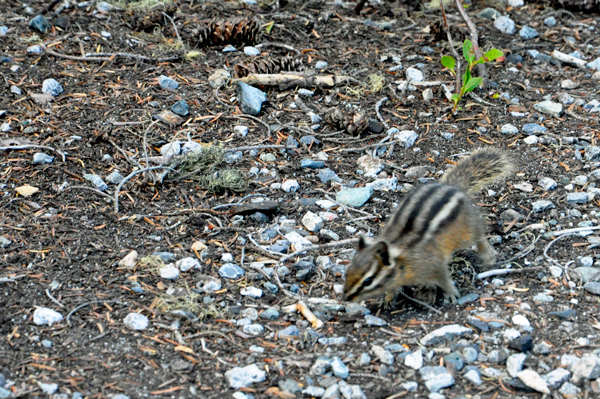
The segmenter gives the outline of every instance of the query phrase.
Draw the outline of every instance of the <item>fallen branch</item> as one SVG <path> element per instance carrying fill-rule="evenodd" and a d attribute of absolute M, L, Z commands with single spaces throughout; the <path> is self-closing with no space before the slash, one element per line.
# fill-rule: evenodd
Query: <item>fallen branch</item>
<path fill-rule="evenodd" d="M 120 52 L 114 53 L 86 53 L 84 57 L 81 57 L 84 61 L 90 58 L 97 57 L 108 57 L 111 59 L 114 57 L 132 58 L 140 60 L 145 61 L 156 63 L 168 62 L 180 60 L 182 57 L 181 55 L 171 56 L 173 57 L 159 58 L 154 58 L 136 54 Z"/>
<path fill-rule="evenodd" d="M 577 232 L 588 231 L 599 230 L 600 226 L 591 226 L 589 227 L 585 227 L 569 229 L 558 231 L 554 231 L 548 232 L 544 234 L 544 238 L 548 239 L 554 237 L 558 237 L 566 234 L 579 233 Z"/>
<path fill-rule="evenodd" d="M 477 274 L 477 279 L 484 279 L 490 277 L 503 275 L 527 273 L 531 272 L 542 271 L 546 268 L 543 267 L 530 267 L 532 268 L 514 269 L 498 269 L 492 270 L 485 272 Z"/>
<path fill-rule="evenodd" d="M 12 146 L 0 147 L 0 151 L 16 150 L 20 150 L 32 148 L 37 148 L 50 150 L 55 152 L 61 156 L 63 162 L 65 162 L 65 154 L 58 150 L 48 146 L 35 145 L 31 144 L 33 145 L 24 145 Z"/>
<path fill-rule="evenodd" d="M 385 97 L 383 98 L 377 102 L 375 108 L 376 114 L 378 118 L 387 130 L 389 130 L 389 126 L 385 121 L 381 115 L 380 112 L 380 108 L 383 104 L 384 102 L 388 100 L 388 97 Z"/>
<path fill-rule="evenodd" d="M 282 263 L 290 259 L 307 251 L 311 251 L 320 249 L 325 248 L 330 248 L 342 246 L 356 243 L 359 240 L 356 238 L 354 239 L 348 239 L 325 244 L 308 246 L 300 250 L 296 251 L 281 258 L 280 260 Z"/>
<path fill-rule="evenodd" d="M 71 326 L 71 324 L 70 317 L 79 310 L 87 306 L 94 304 L 101 304 L 116 303 L 124 305 L 128 305 L 125 303 L 123 303 L 118 300 L 98 300 L 96 301 L 92 301 L 84 303 L 78 306 L 72 310 L 67 314 L 66 319 L 68 325 Z"/>
<path fill-rule="evenodd" d="M 302 54 L 301 51 L 291 46 L 285 44 L 273 42 L 264 42 L 255 46 L 256 48 L 269 47 L 278 47 L 286 49 L 294 52 L 299 55 Z"/>
<path fill-rule="evenodd" d="M 300 87 L 327 87 L 331 88 L 337 85 L 343 84 L 357 80 L 349 76 L 337 75 L 317 75 L 311 76 L 301 73 L 288 73 L 272 74 L 252 74 L 246 77 L 232 80 L 235 82 L 242 82 L 250 85 L 269 86 L 278 86 L 291 87 L 295 86 Z"/>
<path fill-rule="evenodd" d="M 561 52 L 556 50 L 555 50 L 551 53 L 551 57 L 552 57 L 562 62 L 569 63 L 581 68 L 586 66 L 586 61 L 567 54 Z"/>

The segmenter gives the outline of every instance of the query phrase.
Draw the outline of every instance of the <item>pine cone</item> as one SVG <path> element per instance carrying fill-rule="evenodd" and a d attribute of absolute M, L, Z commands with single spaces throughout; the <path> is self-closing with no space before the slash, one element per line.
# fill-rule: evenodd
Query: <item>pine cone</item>
<path fill-rule="evenodd" d="M 251 45 L 257 43 L 260 38 L 260 24 L 255 20 L 243 19 L 238 22 L 226 21 L 218 21 L 204 22 L 204 25 L 197 31 L 198 43 L 198 47 L 214 45 Z"/>
<path fill-rule="evenodd" d="M 344 113 L 341 108 L 337 107 L 330 114 L 326 116 L 326 122 L 335 128 L 345 130 L 353 136 L 357 136 L 366 130 L 369 124 L 369 120 L 364 112 L 358 112 L 351 115 Z"/>
<path fill-rule="evenodd" d="M 149 33 L 153 33 L 155 29 L 161 29 L 164 25 L 170 26 L 170 23 L 162 13 L 169 15 L 167 16 L 173 17 L 178 8 L 176 4 L 172 4 L 163 9 L 158 9 L 146 14 L 142 14 L 137 12 L 129 19 L 129 24 L 133 30 L 139 32 L 143 31 Z"/>
<path fill-rule="evenodd" d="M 302 60 L 287 56 L 279 59 L 265 58 L 258 59 L 245 63 L 241 62 L 234 66 L 234 76 L 237 78 L 242 78 L 252 74 L 273 74 L 285 71 L 298 71 L 302 70 Z"/>

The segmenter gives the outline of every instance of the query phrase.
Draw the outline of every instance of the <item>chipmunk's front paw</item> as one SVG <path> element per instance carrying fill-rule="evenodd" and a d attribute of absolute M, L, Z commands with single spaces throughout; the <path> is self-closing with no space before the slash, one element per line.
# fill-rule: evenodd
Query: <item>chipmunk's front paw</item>
<path fill-rule="evenodd" d="M 397 296 L 395 292 L 387 292 L 385 296 L 380 302 L 380 307 L 382 307 L 387 311 L 392 309 L 395 308 L 396 304 L 396 296 Z"/>

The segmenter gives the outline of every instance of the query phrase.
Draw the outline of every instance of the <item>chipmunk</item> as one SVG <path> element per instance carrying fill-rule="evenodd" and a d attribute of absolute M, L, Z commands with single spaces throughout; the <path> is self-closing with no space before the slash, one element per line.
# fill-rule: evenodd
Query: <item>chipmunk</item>
<path fill-rule="evenodd" d="M 467 194 L 478 191 L 484 186 L 512 174 L 512 160 L 505 152 L 493 149 L 479 149 L 461 161 L 444 175 L 441 182 L 423 185 L 411 192 L 397 208 L 381 235 L 369 243 L 363 236 L 359 237 L 358 250 L 347 269 L 343 299 L 356 302 L 386 294 L 386 303 L 392 302 L 399 287 L 407 285 L 436 285 L 443 289 L 445 297 L 455 302 L 459 294 L 453 283 L 447 266 L 454 252 L 476 245 L 479 259 L 485 264 L 492 264 L 495 260 L 495 252 L 484 237 L 485 226 L 479 212 Z"/>

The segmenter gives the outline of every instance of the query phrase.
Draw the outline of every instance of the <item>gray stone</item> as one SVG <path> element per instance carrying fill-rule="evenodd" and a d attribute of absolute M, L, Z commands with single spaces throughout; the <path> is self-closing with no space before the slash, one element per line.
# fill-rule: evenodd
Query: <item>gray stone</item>
<path fill-rule="evenodd" d="M 311 375 L 323 375 L 330 369 L 332 360 L 330 358 L 324 357 L 319 357 L 311 367 L 309 371 L 310 376 Z"/>
<path fill-rule="evenodd" d="M 130 313 L 124 318 L 123 322 L 125 326 L 133 330 L 145 330 L 148 326 L 149 322 L 147 317 L 139 313 Z"/>
<path fill-rule="evenodd" d="M 554 208 L 554 205 L 551 201 L 547 200 L 540 200 L 532 203 L 532 210 L 535 214 L 536 213 L 544 211 L 548 209 Z"/>
<path fill-rule="evenodd" d="M 406 130 L 398 133 L 394 136 L 394 139 L 398 141 L 400 144 L 406 148 L 408 148 L 412 147 L 418 138 L 418 134 L 414 131 L 410 130 Z"/>
<path fill-rule="evenodd" d="M 572 373 L 572 380 L 574 383 L 578 383 L 582 380 L 592 380 L 600 378 L 600 358 L 594 355 L 592 355 L 583 357 L 575 362 L 570 369 Z"/>
<path fill-rule="evenodd" d="M 106 181 L 107 181 L 112 184 L 117 185 L 121 183 L 123 181 L 124 177 L 119 172 L 115 171 L 107 176 L 106 177 Z"/>
<path fill-rule="evenodd" d="M 468 346 L 468 347 L 463 348 L 462 355 L 465 361 L 465 362 L 469 363 L 474 362 L 477 360 L 478 356 L 478 351 L 472 347 Z"/>
<path fill-rule="evenodd" d="M 315 213 L 309 211 L 303 216 L 302 220 L 302 223 L 306 228 L 308 230 L 315 233 L 320 231 L 323 227 L 323 219 Z"/>
<path fill-rule="evenodd" d="M 539 33 L 538 35 L 538 31 L 528 26 L 523 26 L 519 32 L 520 37 L 524 39 L 532 39 L 538 37 Z"/>
<path fill-rule="evenodd" d="M 251 46 L 245 46 L 244 49 L 244 53 L 249 56 L 256 56 L 260 55 L 260 51 L 258 48 Z"/>
<path fill-rule="evenodd" d="M 572 104 L 575 100 L 572 96 L 567 93 L 562 92 L 558 94 L 558 101 L 564 105 L 568 105 Z"/>
<path fill-rule="evenodd" d="M 174 280 L 178 278 L 180 273 L 179 269 L 172 265 L 167 265 L 160 268 L 159 273 L 160 277 L 166 279 Z"/>
<path fill-rule="evenodd" d="M 413 392 L 417 390 L 418 388 L 418 383 L 413 381 L 408 381 L 410 382 L 403 383 L 402 386 L 405 390 L 409 392 Z"/>
<path fill-rule="evenodd" d="M 539 141 L 539 139 L 535 136 L 531 135 L 533 136 L 529 136 L 522 140 L 526 143 L 526 144 L 531 145 L 537 144 Z"/>
<path fill-rule="evenodd" d="M 38 31 L 43 34 L 50 30 L 52 26 L 48 20 L 42 15 L 38 15 L 32 19 L 29 24 L 29 27 L 34 29 Z"/>
<path fill-rule="evenodd" d="M 578 192 L 574 192 L 572 193 L 568 193 L 567 196 L 567 202 L 571 205 L 584 204 L 590 201 L 595 197 L 592 193 Z"/>
<path fill-rule="evenodd" d="M 583 267 L 578 267 L 573 270 L 583 283 L 586 283 L 594 280 L 595 277 L 599 275 L 600 271 L 600 269 L 598 268 L 591 267 L 587 266 L 581 266 Z"/>
<path fill-rule="evenodd" d="M 538 181 L 538 185 L 547 191 L 555 189 L 557 186 L 557 182 L 552 179 L 548 177 L 544 177 Z"/>
<path fill-rule="evenodd" d="M 55 383 L 43 383 L 38 381 L 38 385 L 43 392 L 47 395 L 53 395 L 58 389 L 58 385 Z"/>
<path fill-rule="evenodd" d="M 441 389 L 449 387 L 453 385 L 455 381 L 452 375 L 445 367 L 439 366 L 433 367 L 427 366 L 422 368 L 421 368 L 419 372 L 421 376 L 425 381 L 425 385 L 429 390 L 431 392 L 437 392 Z"/>
<path fill-rule="evenodd" d="M 299 190 L 300 186 L 297 180 L 290 179 L 285 181 L 281 184 L 281 189 L 286 192 L 295 192 Z"/>
<path fill-rule="evenodd" d="M 317 176 L 320 180 L 323 183 L 327 183 L 331 181 L 338 182 L 336 183 L 341 183 L 342 179 L 332 170 L 328 168 L 324 168 L 326 169 L 321 169 L 317 174 Z"/>
<path fill-rule="evenodd" d="M 255 287 L 249 286 L 240 290 L 240 294 L 243 296 L 247 296 L 253 298 L 258 298 L 262 297 L 263 293 L 264 292 L 260 289 Z"/>
<path fill-rule="evenodd" d="M 309 159 L 305 159 L 301 160 L 301 167 L 306 168 L 313 169 L 317 169 L 324 168 L 326 164 L 322 161 L 313 160 Z"/>
<path fill-rule="evenodd" d="M 6 248 L 12 244 L 12 241 L 8 239 L 8 238 L 4 236 L 0 236 L 0 248 Z"/>
<path fill-rule="evenodd" d="M 545 114 L 558 118 L 562 115 L 563 109 L 562 104 L 550 101 L 542 101 L 544 102 L 537 103 L 533 105 L 534 109 L 539 112 Z"/>
<path fill-rule="evenodd" d="M 319 338 L 318 342 L 323 345 L 342 345 L 346 343 L 348 338 L 344 337 L 322 337 L 320 338 Z"/>
<path fill-rule="evenodd" d="M 322 69 L 326 68 L 328 65 L 329 64 L 325 61 L 319 60 L 321 61 L 317 61 L 317 63 L 315 65 L 315 69 L 321 70 Z"/>
<path fill-rule="evenodd" d="M 223 69 L 217 69 L 208 79 L 208 81 L 210 85 L 213 89 L 217 89 L 222 87 L 226 84 L 230 77 L 230 73 L 227 70 Z"/>
<path fill-rule="evenodd" d="M 179 83 L 173 79 L 168 77 L 164 75 L 160 75 L 158 79 L 159 86 L 164 89 L 173 90 L 177 89 L 179 85 Z"/>
<path fill-rule="evenodd" d="M 243 138 L 247 136 L 249 130 L 247 126 L 236 126 L 235 125 L 234 130 L 239 136 Z"/>
<path fill-rule="evenodd" d="M 377 327 L 386 326 L 388 323 L 384 320 L 378 317 L 371 315 L 366 315 L 365 318 L 365 322 L 367 325 Z"/>
<path fill-rule="evenodd" d="M 405 366 L 418 370 L 423 366 L 423 358 L 421 350 L 420 349 L 410 353 L 406 354 L 404 358 L 404 362 Z"/>
<path fill-rule="evenodd" d="M 506 365 L 507 371 L 513 378 L 517 377 L 518 373 L 522 370 L 524 363 L 528 355 L 522 353 L 518 353 L 508 357 Z"/>
<path fill-rule="evenodd" d="M 480 295 L 475 293 L 471 293 L 458 299 L 457 302 L 457 304 L 462 306 L 463 305 L 476 301 L 478 298 L 479 300 Z"/>
<path fill-rule="evenodd" d="M 364 352 L 358 357 L 357 364 L 360 367 L 364 367 L 370 364 L 371 360 L 371 356 L 368 353 Z"/>
<path fill-rule="evenodd" d="M 565 382 L 569 380 L 571 373 L 567 370 L 563 368 L 558 368 L 541 377 L 546 381 L 546 382 L 550 388 L 556 389 Z"/>
<path fill-rule="evenodd" d="M 51 164 L 54 160 L 55 157 L 53 156 L 48 155 L 44 153 L 35 153 L 33 157 L 33 164 Z"/>
<path fill-rule="evenodd" d="M 429 88 L 426 89 L 422 91 L 424 92 L 422 93 L 424 101 L 427 102 L 431 101 L 434 97 L 433 90 Z"/>
<path fill-rule="evenodd" d="M 262 325 L 258 324 L 249 324 L 242 326 L 242 331 L 247 334 L 254 336 L 258 336 L 264 333 L 264 328 Z"/>
<path fill-rule="evenodd" d="M 360 207 L 363 205 L 369 200 L 373 193 L 373 189 L 369 187 L 363 187 L 361 188 L 357 188 L 341 191 L 336 194 L 336 201 L 342 204 L 353 207 Z"/>
<path fill-rule="evenodd" d="M 231 263 L 225 263 L 219 270 L 219 275 L 224 278 L 233 279 L 237 279 L 242 277 L 245 273 L 243 269 L 239 266 L 235 264 Z"/>
<path fill-rule="evenodd" d="M 178 101 L 172 106 L 171 111 L 181 116 L 185 116 L 189 114 L 189 108 L 187 103 L 185 100 L 182 100 Z"/>
<path fill-rule="evenodd" d="M 548 303 L 553 301 L 555 299 L 551 296 L 543 293 L 539 293 L 541 294 L 538 294 L 533 297 L 533 301 L 537 303 L 537 302 Z"/>
<path fill-rule="evenodd" d="M 51 309 L 43 307 L 37 307 L 33 314 L 33 320 L 34 324 L 39 325 L 47 325 L 51 326 L 55 323 L 61 321 L 63 318 L 62 314 Z"/>
<path fill-rule="evenodd" d="M 581 389 L 574 385 L 569 382 L 565 382 L 561 387 L 559 391 L 565 398 L 577 398 L 577 397 L 581 391 Z"/>
<path fill-rule="evenodd" d="M 226 372 L 225 376 L 229 383 L 230 388 L 237 389 L 244 387 L 248 387 L 252 384 L 256 382 L 263 382 L 266 377 L 266 372 L 262 370 L 255 364 L 252 364 L 245 367 L 236 367 Z"/>
<path fill-rule="evenodd" d="M 294 338 L 298 337 L 299 333 L 299 330 L 297 326 L 293 325 L 292 325 L 283 329 L 278 332 L 278 337 L 281 338 Z"/>
<path fill-rule="evenodd" d="M 584 286 L 584 288 L 588 293 L 596 295 L 600 295 L 600 282 L 587 282 Z"/>
<path fill-rule="evenodd" d="M 268 308 L 258 314 L 259 317 L 263 319 L 270 320 L 274 320 L 278 318 L 280 314 L 277 310 L 272 308 Z"/>
<path fill-rule="evenodd" d="M 513 135 L 520 133 L 519 132 L 518 128 L 511 124 L 506 124 L 502 126 L 500 130 L 502 134 L 506 134 Z"/>
<path fill-rule="evenodd" d="M 348 315 L 355 316 L 364 316 L 370 313 L 370 312 L 367 308 L 356 303 L 347 303 L 345 306 L 345 310 Z"/>
<path fill-rule="evenodd" d="M 523 124 L 522 132 L 528 135 L 534 135 L 546 133 L 548 129 L 545 127 L 536 123 L 528 123 L 524 125 Z"/>
<path fill-rule="evenodd" d="M 336 399 L 340 398 L 341 393 L 338 384 L 334 384 L 326 388 L 323 394 L 322 399 Z"/>
<path fill-rule="evenodd" d="M 587 67 L 593 70 L 597 70 L 600 71 L 600 58 L 598 58 L 593 61 L 588 63 L 587 62 Z"/>
<path fill-rule="evenodd" d="M 495 20 L 501 16 L 501 15 L 498 11 L 493 8 L 489 7 L 488 7 L 476 13 L 476 16 L 480 18 L 484 18 L 492 20 Z"/>
<path fill-rule="evenodd" d="M 517 376 L 526 386 L 536 391 L 547 394 L 550 394 L 550 391 L 545 380 L 540 377 L 538 373 L 531 369 L 527 369 L 518 373 Z"/>
<path fill-rule="evenodd" d="M 551 16 L 546 18 L 545 18 L 543 22 L 546 26 L 548 26 L 552 27 L 556 26 L 556 21 L 555 17 Z"/>
<path fill-rule="evenodd" d="M 422 82 L 424 80 L 424 76 L 421 70 L 417 69 L 418 68 L 409 67 L 406 71 L 406 79 L 412 81 L 418 82 Z"/>
<path fill-rule="evenodd" d="M 494 25 L 497 29 L 503 33 L 510 34 L 512 34 L 511 35 L 515 33 L 515 25 L 514 21 L 510 18 L 506 16 L 500 16 L 494 21 Z"/>
<path fill-rule="evenodd" d="M 302 388 L 298 382 L 293 379 L 289 378 L 288 379 L 280 380 L 278 383 L 278 387 L 279 387 L 281 391 L 291 393 L 293 394 L 297 394 L 302 392 Z"/>
<path fill-rule="evenodd" d="M 394 358 L 393 354 L 389 351 L 380 346 L 376 345 L 373 345 L 371 349 L 374 355 L 378 358 L 381 363 L 389 365 L 393 364 L 394 360 Z"/>
<path fill-rule="evenodd" d="M 479 372 L 475 369 L 471 369 L 466 373 L 464 375 L 465 378 L 471 382 L 478 386 L 482 384 L 481 376 Z"/>
<path fill-rule="evenodd" d="M 431 332 L 421 339 L 421 344 L 426 346 L 429 345 L 434 345 L 442 342 L 449 341 L 457 337 L 462 336 L 469 335 L 474 331 L 468 328 L 457 324 L 453 324 L 442 327 Z"/>
<path fill-rule="evenodd" d="M 561 82 L 561 88 L 566 89 L 575 89 L 579 87 L 579 84 L 576 82 L 570 79 L 566 79 Z"/>
<path fill-rule="evenodd" d="M 42 88 L 42 93 L 51 95 L 54 97 L 58 96 L 64 91 L 61 85 L 54 79 L 50 78 L 43 81 Z"/>
<path fill-rule="evenodd" d="M 396 191 L 397 187 L 398 179 L 395 177 L 390 177 L 392 178 L 378 179 L 370 183 L 367 183 L 366 186 L 371 188 L 375 191 Z"/>
<path fill-rule="evenodd" d="M 368 155 L 364 155 L 359 158 L 357 162 L 359 168 L 363 170 L 365 177 L 376 177 L 378 173 L 382 171 L 384 167 L 384 161 L 379 158 L 375 158 Z"/>
<path fill-rule="evenodd" d="M 336 377 L 344 379 L 348 378 L 349 374 L 349 369 L 342 361 L 339 357 L 334 357 L 331 363 L 331 368 L 333 373 Z"/>
<path fill-rule="evenodd" d="M 253 87 L 247 84 L 242 82 L 238 82 L 236 88 L 236 92 L 241 109 L 243 113 L 256 116 L 259 115 L 263 103 L 266 102 L 267 98 L 266 94 L 260 90 Z"/>

